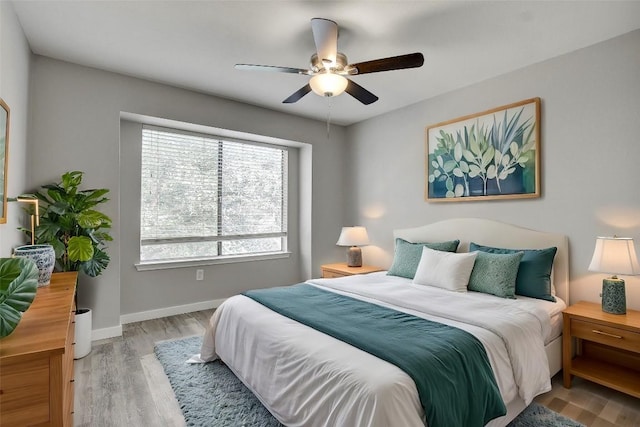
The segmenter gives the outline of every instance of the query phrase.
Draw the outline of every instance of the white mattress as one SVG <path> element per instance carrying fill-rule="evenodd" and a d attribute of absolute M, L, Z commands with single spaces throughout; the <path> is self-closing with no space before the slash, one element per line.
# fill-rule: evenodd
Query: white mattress
<path fill-rule="evenodd" d="M 547 335 L 545 337 L 545 345 L 551 342 L 562 334 L 563 324 L 563 317 L 562 312 L 567 306 L 565 302 L 561 298 L 556 295 L 556 302 L 552 302 L 544 300 L 537 299 L 516 295 L 518 301 L 525 301 L 529 304 L 534 304 L 548 312 L 550 320 L 550 328 Z"/>
<path fill-rule="evenodd" d="M 377 427 L 391 425 L 424 426 L 424 415 L 413 380 L 399 368 L 351 346 L 280 315 L 244 296 L 237 296 L 229 299 L 216 310 L 205 334 L 201 351 L 202 360 L 222 359 L 255 394 L 279 421 L 288 426 L 315 426 L 350 425 Z M 458 327 L 471 333 L 484 344 L 505 404 L 520 398 L 527 404 L 538 394 L 550 390 L 549 369 L 543 341 L 553 334 L 548 312 L 562 312 L 554 303 L 540 304 L 536 300 L 526 299 L 508 300 L 474 292 L 454 295 L 449 291 L 412 284 L 406 279 L 390 276 L 383 272 L 335 279 L 320 279 L 308 282 L 327 290 L 370 301 L 421 317 Z M 428 301 L 435 303 L 427 309 Z"/>

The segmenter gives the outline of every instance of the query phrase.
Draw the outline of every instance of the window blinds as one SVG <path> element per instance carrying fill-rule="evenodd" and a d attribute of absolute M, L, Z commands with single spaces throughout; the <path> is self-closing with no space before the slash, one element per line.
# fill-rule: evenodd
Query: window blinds
<path fill-rule="evenodd" d="M 258 243 L 286 237 L 287 181 L 288 152 L 286 148 L 249 142 L 224 139 L 211 136 L 148 126 L 143 126 L 142 135 L 141 196 L 141 259 L 144 260 L 142 246 L 180 245 L 181 249 L 160 254 L 151 250 L 149 258 L 174 258 L 228 255 L 269 251 L 274 249 L 273 240 L 266 245 Z M 211 244 L 204 255 L 202 242 L 214 242 L 215 253 L 211 253 Z"/>

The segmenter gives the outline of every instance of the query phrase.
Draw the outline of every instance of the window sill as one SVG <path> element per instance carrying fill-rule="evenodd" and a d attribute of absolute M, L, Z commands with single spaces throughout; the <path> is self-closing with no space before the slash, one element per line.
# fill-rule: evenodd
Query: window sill
<path fill-rule="evenodd" d="M 243 255 L 223 257 L 198 259 L 181 260 L 161 261 L 142 262 L 134 264 L 137 271 L 145 271 L 193 267 L 211 265 L 249 262 L 278 259 L 289 258 L 291 253 L 289 252 L 280 252 L 276 253 L 255 255 Z"/>

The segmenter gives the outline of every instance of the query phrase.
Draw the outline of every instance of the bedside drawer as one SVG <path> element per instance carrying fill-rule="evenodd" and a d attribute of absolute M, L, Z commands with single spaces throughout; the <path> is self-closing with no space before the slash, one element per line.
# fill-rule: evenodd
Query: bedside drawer
<path fill-rule="evenodd" d="M 324 278 L 331 278 L 344 277 L 347 275 L 331 271 L 323 271 L 322 276 Z"/>
<path fill-rule="evenodd" d="M 571 319 L 571 335 L 578 338 L 603 344 L 622 349 L 628 350 L 633 352 L 640 353 L 640 334 L 625 330 L 606 326 L 599 324 L 575 319 Z"/>

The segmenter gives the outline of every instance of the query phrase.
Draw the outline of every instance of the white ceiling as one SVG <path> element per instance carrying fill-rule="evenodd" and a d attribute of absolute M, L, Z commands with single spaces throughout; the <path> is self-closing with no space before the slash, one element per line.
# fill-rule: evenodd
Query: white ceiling
<path fill-rule="evenodd" d="M 334 124 L 350 124 L 629 32 L 640 27 L 640 1 L 343 1 L 339 2 L 294 0 L 286 1 L 67 1 L 50 0 L 46 1 L 14 1 L 14 7 L 33 53 L 198 91 L 315 119 L 326 120 L 329 110 Z M 282 100 L 306 84 L 308 77 L 302 75 L 234 70 L 235 62 L 307 68 L 310 56 L 315 50 L 310 24 L 313 16 L 335 20 L 339 26 L 338 50 L 346 54 L 351 63 L 415 52 L 424 53 L 425 64 L 422 68 L 370 74 L 352 77 L 355 81 L 381 98 L 367 107 L 345 93 L 330 100 L 311 93 L 295 104 L 282 104 Z"/>

